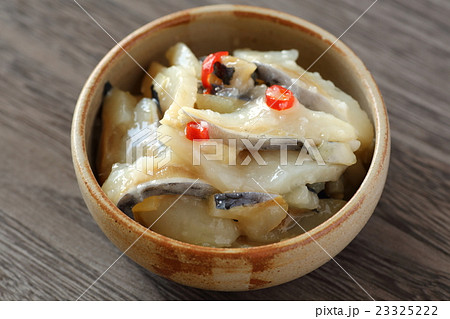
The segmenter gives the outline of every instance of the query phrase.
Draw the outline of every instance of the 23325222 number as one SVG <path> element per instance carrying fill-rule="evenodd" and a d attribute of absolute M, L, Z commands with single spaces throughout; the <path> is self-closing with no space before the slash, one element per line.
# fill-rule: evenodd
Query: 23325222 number
<path fill-rule="evenodd" d="M 430 316 L 428 315 L 437 316 L 437 306 L 376 306 L 377 310 L 375 315 L 384 316 L 397 316 L 395 315 L 404 316 L 413 316 L 411 315 L 420 316 Z"/>

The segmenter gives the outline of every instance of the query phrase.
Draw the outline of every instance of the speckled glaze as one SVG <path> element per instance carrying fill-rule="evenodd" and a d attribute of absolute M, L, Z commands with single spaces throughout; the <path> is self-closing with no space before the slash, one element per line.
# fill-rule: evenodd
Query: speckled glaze
<path fill-rule="evenodd" d="M 373 212 L 383 190 L 389 163 L 390 147 L 389 125 L 386 111 L 381 95 L 373 78 L 361 61 L 346 45 L 339 41 L 313 66 L 312 70 L 320 72 L 324 78 L 331 80 L 339 87 L 354 97 L 368 113 L 374 125 L 376 133 L 376 144 L 372 162 L 364 182 L 349 202 L 333 217 L 306 234 L 278 243 L 252 248 L 212 248 L 193 245 L 174 240 L 149 230 L 126 216 L 107 198 L 99 185 L 92 169 L 95 151 L 94 125 L 101 102 L 103 87 L 107 81 L 121 88 L 135 92 L 144 73 L 117 45 L 102 59 L 88 79 L 80 95 L 74 114 L 72 128 L 72 152 L 74 165 L 81 192 L 89 210 L 104 233 L 120 250 L 125 251 L 131 244 L 136 243 L 125 253 L 132 259 L 152 272 L 182 284 L 205 289 L 231 291 L 257 289 L 273 286 L 298 278 L 321 266 L 347 246 L 361 230 Z M 162 61 L 167 48 L 179 41 L 186 42 L 199 57 L 214 51 L 247 47 L 262 50 L 298 49 L 300 54 L 299 63 L 306 68 L 335 41 L 335 37 L 322 29 L 302 19 L 280 12 L 255 7 L 228 5 L 193 8 L 166 16 L 141 27 L 119 43 L 138 63 L 146 68 L 154 59 Z"/>

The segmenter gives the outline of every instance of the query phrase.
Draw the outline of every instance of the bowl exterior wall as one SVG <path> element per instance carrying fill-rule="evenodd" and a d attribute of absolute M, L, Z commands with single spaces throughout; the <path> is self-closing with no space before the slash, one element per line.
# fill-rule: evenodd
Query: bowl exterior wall
<path fill-rule="evenodd" d="M 361 230 L 372 214 L 382 193 L 388 169 L 390 149 L 389 124 L 382 98 L 372 77 L 363 64 L 350 49 L 338 41 L 317 64 L 315 69 L 357 99 L 372 119 L 376 133 L 375 151 L 369 171 L 361 187 L 343 209 L 326 222 L 305 234 L 279 243 L 252 248 L 230 249 L 202 247 L 179 242 L 151 231 L 127 217 L 115 207 L 102 191 L 93 173 L 94 156 L 92 151 L 95 147 L 92 137 L 94 124 L 100 107 L 104 82 L 109 82 L 132 91 L 144 72 L 118 47 L 113 48 L 103 59 L 90 76 L 82 91 L 75 110 L 72 128 L 72 152 L 75 170 L 81 192 L 89 210 L 101 229 L 114 244 L 136 262 L 152 272 L 182 284 L 205 289 L 231 291 L 263 288 L 281 284 L 307 274 L 328 261 L 348 245 Z M 282 13 L 262 8 L 228 5 L 220 5 L 193 9 L 173 14 L 157 20 L 137 30 L 122 41 L 120 45 L 145 67 L 154 59 L 160 59 L 167 48 L 178 41 L 183 41 L 190 45 L 198 56 L 212 51 L 242 47 L 267 50 L 277 50 L 301 46 L 300 58 L 307 68 L 336 38 L 327 32 L 301 19 Z M 215 20 L 217 30 L 223 30 L 223 40 L 197 33 Z M 278 39 L 272 44 L 270 39 Z M 240 28 L 244 31 L 236 33 Z"/>

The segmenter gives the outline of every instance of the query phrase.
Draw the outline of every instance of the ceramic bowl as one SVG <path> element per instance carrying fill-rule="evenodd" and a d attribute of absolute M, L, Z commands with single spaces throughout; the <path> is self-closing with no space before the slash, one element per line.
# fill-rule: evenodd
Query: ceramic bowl
<path fill-rule="evenodd" d="M 297 17 L 280 12 L 254 7 L 230 5 L 219 5 L 191 9 L 168 15 L 143 26 L 125 38 L 107 54 L 95 68 L 83 88 L 74 112 L 71 141 L 74 166 L 81 192 L 90 212 L 106 236 L 122 251 L 139 264 L 154 273 L 185 285 L 206 289 L 229 291 L 257 289 L 281 284 L 302 276 L 321 266 L 347 246 L 361 230 L 375 209 L 383 189 L 388 168 L 390 145 L 388 118 L 383 101 L 374 79 L 359 58 L 341 41 L 336 42 L 314 65 L 311 70 L 320 72 L 323 77 L 331 80 L 340 88 L 355 98 L 369 115 L 375 127 L 375 148 L 370 168 L 361 186 L 348 203 L 334 216 L 308 233 L 274 244 L 248 248 L 216 248 L 197 246 L 178 241 L 150 231 L 124 214 L 110 201 L 102 190 L 96 178 L 94 160 L 97 145 L 96 130 L 104 85 L 108 81 L 119 88 L 136 93 L 144 72 L 122 49 L 126 50 L 141 66 L 147 67 L 152 60 L 164 61 L 163 57 L 166 50 L 178 41 L 184 41 L 199 57 L 212 52 L 246 47 L 261 50 L 299 49 L 300 55 L 299 64 L 306 68 L 334 43 L 337 38 L 319 27 Z"/>

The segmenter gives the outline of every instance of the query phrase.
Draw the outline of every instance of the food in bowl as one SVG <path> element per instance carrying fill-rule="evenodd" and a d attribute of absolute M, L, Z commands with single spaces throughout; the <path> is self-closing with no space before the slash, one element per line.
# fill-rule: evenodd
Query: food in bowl
<path fill-rule="evenodd" d="M 373 151 L 374 129 L 367 115 L 355 100 L 316 73 L 307 72 L 297 64 L 298 50 L 268 51 L 264 52 L 245 49 L 215 52 L 199 60 L 184 43 L 177 43 L 165 53 L 170 66 L 166 67 L 155 61 L 150 64 L 147 75 L 143 78 L 139 97 L 112 87 L 105 90 L 102 113 L 102 130 L 98 160 L 98 177 L 107 196 L 124 212 L 141 224 L 163 235 L 192 244 L 219 247 L 249 247 L 276 242 L 296 236 L 317 226 L 337 212 L 353 194 L 364 177 Z"/>

